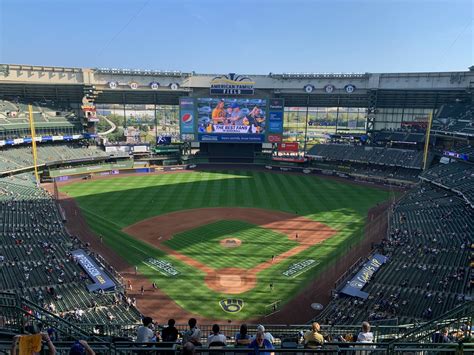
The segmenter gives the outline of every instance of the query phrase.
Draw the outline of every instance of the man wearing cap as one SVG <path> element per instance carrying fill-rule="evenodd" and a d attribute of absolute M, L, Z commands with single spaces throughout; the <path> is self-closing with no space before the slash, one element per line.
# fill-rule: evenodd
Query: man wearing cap
<path fill-rule="evenodd" d="M 258 325 L 257 328 L 257 332 L 262 332 L 264 336 L 264 339 L 268 340 L 269 342 L 273 344 L 274 342 L 274 338 L 271 333 L 265 331 L 265 329 L 263 325 Z"/>
<path fill-rule="evenodd" d="M 246 114 L 240 110 L 240 108 L 238 104 L 234 102 L 231 106 L 232 110 L 231 118 L 230 119 L 233 125 L 235 125 L 239 126 L 244 125 L 243 121 L 246 116 Z"/>

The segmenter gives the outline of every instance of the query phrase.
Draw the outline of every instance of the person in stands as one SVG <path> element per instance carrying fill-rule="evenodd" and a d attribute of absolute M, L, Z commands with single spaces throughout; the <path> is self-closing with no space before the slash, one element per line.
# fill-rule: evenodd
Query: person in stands
<path fill-rule="evenodd" d="M 144 317 L 142 321 L 143 325 L 141 326 L 137 329 L 137 337 L 136 342 L 139 343 L 147 343 L 155 341 L 155 336 L 153 320 L 151 317 Z"/>
<path fill-rule="evenodd" d="M 264 338 L 269 341 L 269 342 L 273 344 L 274 342 L 274 338 L 270 332 L 266 332 L 265 329 L 266 328 L 262 325 L 258 325 L 257 328 L 257 332 L 260 331 L 264 334 Z"/>
<path fill-rule="evenodd" d="M 358 334 L 357 338 L 357 342 L 366 343 L 372 343 L 374 340 L 374 336 L 372 332 L 370 330 L 371 328 L 369 323 L 367 322 L 363 322 L 361 328 L 362 326 L 362 331 Z"/>
<path fill-rule="evenodd" d="M 42 325 L 40 324 L 37 326 L 30 326 L 29 329 L 25 329 L 25 331 L 30 334 L 22 335 L 18 335 L 14 336 L 10 353 L 12 355 L 17 355 L 17 352 L 21 354 L 30 355 L 37 355 L 43 353 L 42 350 L 43 345 L 47 345 L 49 351 L 48 355 L 56 355 L 56 349 L 49 336 L 47 332 L 42 332 Z"/>
<path fill-rule="evenodd" d="M 162 329 L 162 341 L 167 342 L 175 342 L 178 338 L 178 334 L 179 334 L 177 329 L 175 326 L 175 320 L 173 319 L 169 319 L 168 322 L 168 326 Z"/>
<path fill-rule="evenodd" d="M 251 338 L 248 334 L 248 329 L 246 324 L 242 324 L 240 327 L 240 331 L 239 332 L 235 334 L 235 341 L 237 346 L 247 345 L 250 344 L 251 340 Z"/>
<path fill-rule="evenodd" d="M 189 342 L 188 342 L 183 345 L 181 353 L 183 355 L 193 355 L 197 352 L 195 350 L 195 346 L 193 343 Z"/>
<path fill-rule="evenodd" d="M 226 344 L 226 337 L 225 335 L 220 333 L 220 328 L 218 324 L 214 324 L 212 328 L 212 332 L 208 337 L 208 338 L 207 342 L 208 346 L 225 346 Z"/>
<path fill-rule="evenodd" d="M 311 330 L 308 330 L 304 335 L 304 343 L 305 347 L 310 348 L 318 347 L 320 346 L 324 343 L 324 339 L 321 333 L 320 332 L 320 324 L 316 322 L 312 322 Z"/>
<path fill-rule="evenodd" d="M 70 349 L 69 354 L 70 355 L 95 355 L 94 351 L 85 340 L 79 340 L 74 343 Z"/>
<path fill-rule="evenodd" d="M 184 344 L 188 342 L 190 342 L 196 346 L 201 346 L 201 331 L 197 326 L 197 320 L 194 318 L 190 318 L 188 322 L 189 328 L 183 335 L 183 342 Z"/>
<path fill-rule="evenodd" d="M 448 334 L 449 333 L 448 328 L 444 328 L 440 330 L 442 331 L 433 334 L 433 339 L 432 339 L 434 343 L 448 343 L 452 342 Z"/>
<path fill-rule="evenodd" d="M 265 338 L 264 332 L 262 330 L 258 330 L 255 339 L 249 344 L 249 348 L 250 348 L 259 353 L 259 355 L 269 355 L 272 353 L 268 352 L 262 351 L 262 349 L 274 349 L 273 345 L 272 344 L 269 340 Z"/>

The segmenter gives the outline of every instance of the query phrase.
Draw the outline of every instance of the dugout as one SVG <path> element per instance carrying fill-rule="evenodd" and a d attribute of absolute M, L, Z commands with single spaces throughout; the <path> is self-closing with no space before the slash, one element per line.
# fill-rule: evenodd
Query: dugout
<path fill-rule="evenodd" d="M 255 154 L 262 152 L 262 144 L 244 143 L 200 143 L 200 152 L 202 155 L 206 155 L 211 163 L 224 163 L 228 162 L 233 163 L 254 163 Z"/>

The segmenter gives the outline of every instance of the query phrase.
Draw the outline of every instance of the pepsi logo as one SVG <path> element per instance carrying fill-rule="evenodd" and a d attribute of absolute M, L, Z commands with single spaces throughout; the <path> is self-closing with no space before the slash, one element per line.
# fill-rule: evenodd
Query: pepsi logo
<path fill-rule="evenodd" d="M 193 118 L 192 114 L 188 113 L 185 113 L 182 117 L 182 122 L 185 123 L 191 123 L 193 119 Z"/>

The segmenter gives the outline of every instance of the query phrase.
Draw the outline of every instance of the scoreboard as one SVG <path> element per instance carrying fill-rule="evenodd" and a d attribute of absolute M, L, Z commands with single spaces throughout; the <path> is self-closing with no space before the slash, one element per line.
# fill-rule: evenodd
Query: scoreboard
<path fill-rule="evenodd" d="M 180 101 L 180 132 L 182 141 L 189 141 L 214 143 L 278 143 L 282 141 L 284 104 L 283 99 L 233 98 L 202 98 L 182 97 Z"/>

